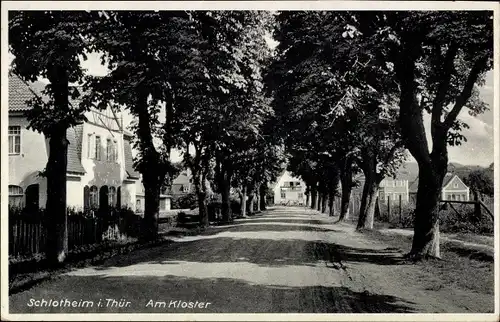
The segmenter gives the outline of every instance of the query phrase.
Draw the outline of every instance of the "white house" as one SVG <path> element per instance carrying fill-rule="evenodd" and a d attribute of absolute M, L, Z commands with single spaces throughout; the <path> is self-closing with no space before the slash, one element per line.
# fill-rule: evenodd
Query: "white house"
<path fill-rule="evenodd" d="M 444 176 L 441 195 L 441 200 L 469 201 L 470 191 L 469 187 L 462 181 L 458 175 L 452 173 L 448 173 Z M 418 176 L 410 186 L 409 191 L 410 191 L 410 195 L 413 200 L 416 200 L 416 197 L 418 189 Z"/>
<path fill-rule="evenodd" d="M 300 178 L 292 176 L 290 172 L 284 171 L 273 185 L 270 186 L 273 191 L 274 199 L 274 204 L 293 205 L 301 205 L 305 204 L 306 200 L 305 195 L 306 185 Z"/>
<path fill-rule="evenodd" d="M 139 179 L 139 175 L 133 167 L 131 143 L 132 135 L 123 129 L 120 113 L 109 108 L 104 111 L 93 110 L 86 113 L 88 121 L 67 130 L 68 149 L 67 184 L 67 203 L 69 207 L 83 208 L 88 207 L 98 207 L 104 204 L 115 206 L 125 206 L 135 209 L 136 197 L 136 184 Z M 9 205 L 31 206 L 44 208 L 46 203 L 46 179 L 38 174 L 45 169 L 48 158 L 48 141 L 43 134 L 27 129 L 28 123 L 25 112 L 29 109 L 25 102 L 35 95 L 40 95 L 46 84 L 38 82 L 28 84 L 15 75 L 9 75 L 9 104 L 8 108 L 9 122 L 8 127 L 9 179 Z M 72 104 L 78 104 L 78 101 L 71 101 Z"/>

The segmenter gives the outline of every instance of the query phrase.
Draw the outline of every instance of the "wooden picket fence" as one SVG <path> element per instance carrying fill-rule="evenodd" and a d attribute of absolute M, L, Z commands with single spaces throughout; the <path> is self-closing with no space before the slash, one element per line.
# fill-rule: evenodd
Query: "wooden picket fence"
<path fill-rule="evenodd" d="M 9 217 L 9 255 L 14 256 L 39 254 L 45 251 L 47 235 L 43 218 L 39 216 L 19 215 Z M 101 220 L 94 218 L 88 218 L 76 215 L 74 216 L 68 216 L 68 247 L 70 250 L 80 246 L 97 243 L 102 240 L 103 225 Z"/>

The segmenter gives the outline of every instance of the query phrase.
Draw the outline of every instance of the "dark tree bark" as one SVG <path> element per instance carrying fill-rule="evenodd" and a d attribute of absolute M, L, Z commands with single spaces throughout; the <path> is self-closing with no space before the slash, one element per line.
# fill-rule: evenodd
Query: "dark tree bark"
<path fill-rule="evenodd" d="M 46 224 L 47 234 L 47 243 L 46 252 L 47 258 L 50 264 L 56 266 L 63 262 L 67 256 L 68 250 L 67 208 L 66 199 L 67 194 L 66 185 L 67 154 L 68 142 L 66 138 L 66 128 L 57 128 L 50 133 L 49 150 L 49 156 L 47 166 L 47 197 L 46 208 L 47 220 Z"/>
<path fill-rule="evenodd" d="M 311 185 L 311 205 L 311 209 L 316 209 L 317 194 L 317 190 L 314 184 L 312 187 Z"/>
<path fill-rule="evenodd" d="M 157 220 L 159 213 L 159 197 L 162 181 L 165 177 L 164 169 L 159 169 L 160 163 L 160 157 L 154 146 L 153 141 L 147 102 L 148 94 L 144 92 L 139 91 L 136 105 L 133 112 L 138 116 L 138 124 L 137 131 L 142 158 L 139 170 L 143 177 L 143 183 L 145 191 L 145 202 L 144 217 L 141 226 L 141 234 L 140 239 L 143 241 L 151 241 L 157 238 L 158 229 Z"/>
<path fill-rule="evenodd" d="M 357 230 L 366 229 L 373 229 L 375 211 L 378 194 L 380 183 L 383 179 L 383 175 L 376 173 L 377 160 L 376 156 L 370 151 L 366 151 L 369 152 L 365 154 L 361 163 L 361 167 L 365 178 L 362 195 L 360 210 L 357 226 Z"/>
<path fill-rule="evenodd" d="M 344 159 L 340 168 L 340 179 L 342 188 L 341 201 L 341 213 L 340 211 L 339 221 L 343 220 L 348 219 L 348 215 L 350 199 L 352 187 L 352 161 L 348 157 L 345 161 Z"/>
<path fill-rule="evenodd" d="M 204 187 L 205 183 L 205 177 L 198 174 L 195 176 L 193 172 L 193 180 L 198 201 L 198 207 L 199 211 L 200 225 L 203 227 L 208 227 L 209 225 L 208 211 L 206 187 Z"/>
<path fill-rule="evenodd" d="M 67 160 L 68 142 L 66 135 L 67 125 L 63 123 L 58 123 L 45 133 L 49 138 L 49 155 L 46 168 L 47 182 L 47 196 L 46 209 L 47 219 L 46 223 L 47 233 L 47 242 L 46 253 L 48 261 L 52 266 L 57 266 L 64 262 L 68 252 L 67 202 Z M 54 103 L 55 107 L 61 110 L 68 110 L 69 101 L 68 96 L 69 92 L 67 71 L 56 69 L 53 75 L 49 75 L 49 79 L 53 85 L 54 95 Z"/>
<path fill-rule="evenodd" d="M 253 215 L 254 213 L 254 203 L 255 199 L 254 188 L 255 187 L 251 186 L 248 189 L 248 213 L 249 215 Z"/>
<path fill-rule="evenodd" d="M 322 199 L 322 194 L 320 190 L 318 188 L 317 195 L 317 206 L 315 210 L 320 211 L 321 211 Z"/>
<path fill-rule="evenodd" d="M 328 183 L 327 191 L 328 189 L 328 200 L 329 216 L 334 216 L 335 214 L 334 204 L 336 195 L 337 194 L 337 190 L 339 178 L 339 173 L 338 168 L 335 167 L 332 171 Z"/>
<path fill-rule="evenodd" d="M 260 192 L 259 194 L 260 189 L 260 185 L 258 185 L 256 189 L 255 196 L 255 204 L 256 212 L 259 213 L 261 211 L 260 206 L 261 205 L 260 198 Z"/>
<path fill-rule="evenodd" d="M 267 187 L 267 183 L 263 183 L 260 187 L 259 194 L 260 192 L 260 208 L 262 211 L 266 210 L 266 199 Z"/>
<path fill-rule="evenodd" d="M 327 198 L 327 194 L 326 192 L 322 192 L 322 196 L 321 211 L 322 213 L 326 213 L 327 201 L 328 201 Z"/>
<path fill-rule="evenodd" d="M 240 206 L 241 212 L 241 214 L 244 218 L 246 215 L 246 210 L 247 190 L 247 186 L 244 184 L 242 187 L 241 192 L 241 196 L 240 200 L 241 200 Z"/>
<path fill-rule="evenodd" d="M 439 81 L 436 88 L 436 94 L 432 102 L 431 123 L 432 151 L 430 154 L 423 122 L 421 107 L 416 100 L 417 93 L 416 82 L 416 64 L 421 46 L 421 34 L 410 31 L 402 34 L 401 50 L 395 63 L 396 77 L 400 84 L 400 115 L 399 120 L 405 145 L 417 162 L 419 167 L 419 183 L 415 213 L 414 236 L 411 250 L 407 257 L 418 259 L 425 257 L 440 257 L 439 246 L 439 202 L 441 195 L 443 179 L 447 171 L 448 161 L 448 155 L 447 148 L 449 131 L 463 107 L 471 96 L 474 85 L 485 68 L 488 60 L 486 56 L 478 57 L 469 72 L 460 93 L 456 96 L 454 104 L 449 113 L 443 118 L 444 107 L 451 84 L 451 77 L 455 69 L 454 61 L 458 51 L 457 43 L 452 42 L 445 53 L 441 53 L 438 46 L 437 60 L 435 64 L 439 69 Z"/>
<path fill-rule="evenodd" d="M 308 185 L 306 189 L 306 201 L 305 205 L 308 206 L 309 206 L 310 195 L 311 191 L 310 189 L 311 189 L 309 185 Z"/>

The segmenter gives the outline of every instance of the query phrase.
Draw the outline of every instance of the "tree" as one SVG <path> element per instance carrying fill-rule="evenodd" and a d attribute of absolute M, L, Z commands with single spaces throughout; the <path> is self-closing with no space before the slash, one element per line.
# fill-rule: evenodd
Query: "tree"
<path fill-rule="evenodd" d="M 170 159 L 170 150 L 177 144 L 178 134 L 173 132 L 175 121 L 175 93 L 178 80 L 184 76 L 178 66 L 183 66 L 190 57 L 189 53 L 192 39 L 192 25 L 190 13 L 170 11 L 154 12 L 147 11 L 133 12 L 106 12 L 106 18 L 93 33 L 96 49 L 102 53 L 102 63 L 107 62 L 110 72 L 106 76 L 92 79 L 88 86 L 91 93 L 87 99 L 102 102 L 114 102 L 125 106 L 135 118 L 133 128 L 137 138 L 133 145 L 139 150 L 134 164 L 142 175 L 145 191 L 145 207 L 141 239 L 152 240 L 157 237 L 157 224 L 156 220 L 159 210 L 159 199 L 160 189 L 167 176 L 172 178 L 176 170 Z M 161 108 L 164 110 L 165 119 L 163 123 L 159 118 Z"/>
<path fill-rule="evenodd" d="M 411 250 L 408 256 L 415 259 L 426 257 L 440 257 L 439 248 L 439 234 L 438 207 L 443 180 L 447 170 L 448 158 L 447 145 L 456 145 L 466 138 L 459 132 L 468 126 L 457 117 L 465 106 L 473 116 L 482 112 L 487 106 L 479 99 L 477 85 L 483 84 L 485 72 L 492 68 L 493 21 L 491 12 L 483 11 L 451 11 L 447 12 L 376 12 L 346 13 L 349 17 L 346 28 L 352 28 L 352 46 L 362 48 L 374 56 L 374 64 L 393 76 L 399 87 L 399 119 L 402 137 L 406 147 L 419 164 L 419 185 L 415 215 L 414 236 Z M 431 116 L 431 132 L 432 150 L 429 149 L 422 117 L 422 112 L 428 112 Z"/>
<path fill-rule="evenodd" d="M 66 178 L 68 141 L 66 137 L 67 129 L 85 120 L 84 113 L 89 107 L 84 105 L 74 106 L 70 104 L 70 98 L 76 98 L 82 94 L 71 83 L 81 83 L 85 77 L 80 62 L 80 57 L 86 58 L 86 54 L 92 49 L 88 33 L 99 19 L 96 14 L 81 11 L 67 12 L 39 11 L 10 11 L 9 16 L 9 50 L 13 53 L 12 71 L 25 81 L 34 81 L 39 77 L 44 77 L 50 80 L 43 93 L 47 99 L 37 97 L 26 103 L 32 108 L 27 115 L 30 128 L 42 133 L 49 139 L 49 155 L 45 173 L 47 180 L 47 201 L 46 205 L 47 223 L 47 259 L 53 264 L 59 264 L 65 260 L 68 250 L 68 238 L 66 204 Z"/>
<path fill-rule="evenodd" d="M 494 195 L 494 178 L 492 169 L 487 168 L 485 169 L 475 170 L 471 171 L 464 181 L 470 188 L 473 192 L 476 196 L 476 194 L 483 200 L 485 195 L 490 197 Z"/>

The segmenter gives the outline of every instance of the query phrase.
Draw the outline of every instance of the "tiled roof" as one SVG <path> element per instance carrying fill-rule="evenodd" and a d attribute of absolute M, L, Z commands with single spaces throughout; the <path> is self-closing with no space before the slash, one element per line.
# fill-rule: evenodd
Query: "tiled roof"
<path fill-rule="evenodd" d="M 42 92 L 45 88 L 46 84 L 39 81 L 33 82 L 25 82 L 15 74 L 11 73 L 9 76 L 8 84 L 9 90 L 9 106 L 8 110 L 14 112 L 19 112 L 26 111 L 30 109 L 25 102 L 35 97 L 35 95 L 42 96 Z"/>
<path fill-rule="evenodd" d="M 418 175 L 417 178 L 413 181 L 409 187 L 409 192 L 412 193 L 416 193 L 418 190 Z M 443 181 L 442 187 L 444 187 L 454 178 L 455 174 L 451 173 L 447 173 L 444 178 Z"/>
<path fill-rule="evenodd" d="M 47 84 L 39 81 L 31 82 L 26 82 L 22 80 L 19 76 L 13 73 L 9 73 L 9 112 L 22 112 L 27 111 L 31 108 L 27 106 L 26 102 L 36 96 L 40 96 L 45 101 L 47 101 L 47 97 L 42 94 Z M 80 99 L 72 99 L 70 96 L 69 100 L 70 106 L 76 106 L 80 103 Z M 82 86 L 74 85 L 69 88 L 76 88 L 80 89 L 80 94 L 82 94 Z"/>
<path fill-rule="evenodd" d="M 124 147 L 125 161 L 125 165 L 128 176 L 128 178 L 134 179 L 138 179 L 140 178 L 140 174 L 134 169 L 132 151 L 130 140 L 124 138 Z"/>
<path fill-rule="evenodd" d="M 67 162 L 68 160 L 67 168 L 67 172 L 82 174 L 84 174 L 85 170 L 81 163 L 81 151 L 82 143 L 83 125 L 79 125 L 67 129 L 67 139 L 69 142 L 68 149 L 68 153 Z"/>

